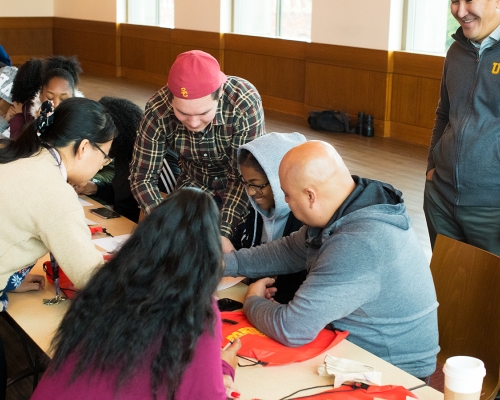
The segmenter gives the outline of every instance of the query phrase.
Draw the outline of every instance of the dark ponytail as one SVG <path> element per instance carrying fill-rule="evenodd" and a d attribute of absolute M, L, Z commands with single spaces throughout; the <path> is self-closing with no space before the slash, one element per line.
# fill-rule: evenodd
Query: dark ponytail
<path fill-rule="evenodd" d="M 52 123 L 44 128 L 41 134 L 38 128 L 40 118 L 33 121 L 24 128 L 20 136 L 16 141 L 9 139 L 0 139 L 0 164 L 4 164 L 34 155 L 40 151 L 43 147 L 62 148 L 72 144 L 75 154 L 82 140 L 87 139 L 92 145 L 105 143 L 113 139 L 118 133 L 114 124 L 109 114 L 103 106 L 97 102 L 86 98 L 69 98 L 61 103 L 54 111 Z"/>

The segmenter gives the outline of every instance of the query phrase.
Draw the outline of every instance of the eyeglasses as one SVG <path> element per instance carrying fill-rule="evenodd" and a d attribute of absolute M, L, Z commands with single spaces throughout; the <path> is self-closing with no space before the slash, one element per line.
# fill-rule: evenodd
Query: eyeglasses
<path fill-rule="evenodd" d="M 267 186 L 268 186 L 270 182 L 269 181 L 266 183 L 262 185 L 256 185 L 247 183 L 244 179 L 242 175 L 239 175 L 239 179 L 241 183 L 245 186 L 246 190 L 253 189 L 255 192 L 259 194 L 263 194 L 262 190 Z"/>
<path fill-rule="evenodd" d="M 104 166 L 110 165 L 109 164 L 114 160 L 108 156 L 100 147 L 99 145 L 95 144 L 95 147 L 102 153 L 104 157 L 104 160 L 102 164 Z"/>

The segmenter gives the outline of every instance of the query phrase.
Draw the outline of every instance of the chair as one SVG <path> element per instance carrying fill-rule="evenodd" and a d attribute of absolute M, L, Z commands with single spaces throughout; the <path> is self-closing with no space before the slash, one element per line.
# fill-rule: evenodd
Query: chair
<path fill-rule="evenodd" d="M 495 398 L 500 386 L 500 257 L 475 247 L 438 234 L 434 249 L 430 266 L 433 277 L 439 304 L 438 313 L 439 338 L 441 350 L 438 356 L 438 364 L 444 365 L 447 358 L 458 355 L 464 355 L 479 358 L 485 363 L 486 375 L 483 382 L 481 400 L 490 400 Z"/>

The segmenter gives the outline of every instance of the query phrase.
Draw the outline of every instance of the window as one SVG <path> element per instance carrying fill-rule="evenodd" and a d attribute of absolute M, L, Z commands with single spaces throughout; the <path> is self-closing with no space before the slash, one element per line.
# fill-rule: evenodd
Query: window
<path fill-rule="evenodd" d="M 174 27 L 174 0 L 127 0 L 127 22 L 133 24 L 158 26 L 172 28 Z"/>
<path fill-rule="evenodd" d="M 407 0 L 406 7 L 406 20 L 407 24 L 405 46 L 405 50 L 427 53 L 441 54 L 445 54 L 449 47 L 453 42 L 451 35 L 458 29 L 459 25 L 450 12 L 450 0 Z"/>
<path fill-rule="evenodd" d="M 312 0 L 234 0 L 234 14 L 233 12 L 234 33 L 250 35 L 273 37 L 305 41 L 310 41 L 311 30 Z"/>

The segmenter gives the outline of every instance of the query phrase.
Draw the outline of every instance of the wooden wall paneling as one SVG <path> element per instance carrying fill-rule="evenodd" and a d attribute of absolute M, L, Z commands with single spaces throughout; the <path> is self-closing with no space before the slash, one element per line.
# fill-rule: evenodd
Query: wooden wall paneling
<path fill-rule="evenodd" d="M 427 128 L 432 128 L 434 123 L 435 113 L 439 98 L 440 81 L 438 80 L 404 75 L 394 74 L 393 79 L 393 87 L 391 113 L 391 121 Z"/>
<path fill-rule="evenodd" d="M 224 43 L 225 49 L 224 62 L 226 74 L 243 77 L 255 85 L 262 97 L 265 109 L 272 110 L 303 117 L 305 115 L 304 108 L 305 86 L 305 49 L 306 43 L 286 40 L 246 36 L 242 35 L 226 34 Z"/>
<path fill-rule="evenodd" d="M 388 90 L 391 86 L 388 76 L 390 72 L 389 53 L 385 51 L 311 43 L 307 45 L 306 58 L 305 105 L 306 110 L 317 109 L 339 109 L 348 113 L 351 117 L 351 125 L 355 125 L 358 112 L 362 111 L 366 114 L 373 114 L 375 135 L 380 136 L 388 135 L 387 122 L 387 103 Z"/>
<path fill-rule="evenodd" d="M 98 73 L 106 75 L 116 76 L 119 65 L 117 65 L 117 50 L 116 45 L 117 25 L 113 23 L 72 19 L 62 18 L 54 18 L 53 41 L 53 48 L 54 54 L 67 55 L 65 56 L 77 55 L 82 65 L 83 71 Z"/>
<path fill-rule="evenodd" d="M 431 131 L 434 124 L 435 113 L 439 98 L 439 93 L 444 57 L 402 52 L 394 52 L 394 69 L 391 99 L 391 137 L 396 137 L 406 141 L 428 145 L 430 140 Z"/>
<path fill-rule="evenodd" d="M 387 73 L 389 60 L 387 51 L 351 47 L 347 46 L 330 45 L 314 43 L 309 43 L 306 47 L 306 58 L 307 62 L 320 64 L 333 65 L 347 68 L 381 72 Z"/>
<path fill-rule="evenodd" d="M 32 57 L 43 58 L 53 53 L 53 17 L 10 17 L 0 18 L 0 42 L 9 55 L 14 65 L 18 66 L 22 64 Z"/>
<path fill-rule="evenodd" d="M 121 35 L 121 60 L 122 64 L 121 71 L 122 76 L 145 82 L 154 83 L 163 86 L 166 82 L 170 66 L 173 61 L 170 56 L 171 48 L 171 29 L 155 27 L 125 24 L 121 24 L 120 37 Z"/>
<path fill-rule="evenodd" d="M 394 64 L 393 69 L 395 74 L 407 75 L 433 79 L 441 80 L 442 73 L 444 62 L 444 56 L 434 56 L 426 54 L 404 52 L 400 51 L 396 51 L 394 54 Z"/>
<path fill-rule="evenodd" d="M 223 38 L 224 34 L 216 32 L 209 32 L 178 29 L 173 29 L 171 36 L 171 47 L 170 54 L 171 62 L 169 66 L 174 62 L 176 57 L 181 53 L 192 50 L 200 50 L 210 54 L 217 59 L 223 71 L 224 71 L 224 50 L 223 46 L 224 40 Z"/>
<path fill-rule="evenodd" d="M 343 110 L 352 114 L 356 114 L 360 111 L 373 115 L 375 119 L 384 120 L 385 116 L 386 81 L 386 73 L 372 71 L 368 71 L 322 64 L 311 63 L 307 63 L 306 72 L 306 93 L 305 98 L 306 106 L 315 108 L 326 109 L 330 108 Z"/>

